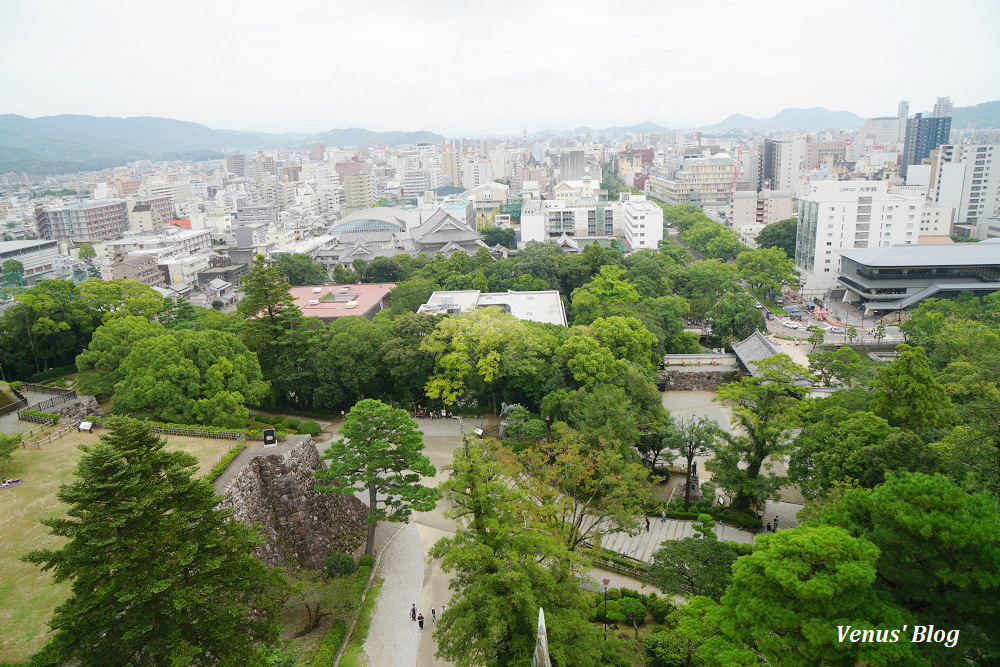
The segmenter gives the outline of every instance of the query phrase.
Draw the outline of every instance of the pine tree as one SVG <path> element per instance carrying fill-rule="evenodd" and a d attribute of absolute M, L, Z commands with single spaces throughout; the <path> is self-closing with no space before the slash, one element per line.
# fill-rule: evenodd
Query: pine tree
<path fill-rule="evenodd" d="M 72 581 L 72 595 L 56 609 L 49 625 L 56 632 L 40 657 L 50 662 L 73 662 L 84 665 L 180 665 L 259 664 L 259 650 L 277 639 L 277 617 L 286 583 L 280 571 L 267 569 L 252 553 L 261 541 L 253 527 L 227 520 L 232 512 L 216 509 L 218 498 L 209 482 L 193 477 L 196 459 L 188 453 L 165 451 L 165 443 L 144 423 L 119 417 L 108 420 L 112 430 L 95 445 L 84 446 L 75 481 L 62 487 L 57 497 L 69 507 L 67 516 L 42 520 L 54 535 L 69 539 L 63 548 L 35 550 L 24 559 L 55 571 L 55 582 Z"/>

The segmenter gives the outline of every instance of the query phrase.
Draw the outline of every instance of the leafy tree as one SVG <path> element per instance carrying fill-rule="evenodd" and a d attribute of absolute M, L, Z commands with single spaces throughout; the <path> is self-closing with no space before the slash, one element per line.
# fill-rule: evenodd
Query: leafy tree
<path fill-rule="evenodd" d="M 589 389 L 598 383 L 603 384 L 612 383 L 621 376 L 627 366 L 627 362 L 617 359 L 610 349 L 601 345 L 597 340 L 588 336 L 580 335 L 573 335 L 556 350 L 557 359 L 565 361 L 566 367 L 578 385 Z"/>
<path fill-rule="evenodd" d="M 781 292 L 782 283 L 794 284 L 798 278 L 794 268 L 794 260 L 788 256 L 781 250 L 773 248 L 759 248 L 752 250 L 747 250 L 741 253 L 736 258 L 737 274 L 738 279 L 745 281 L 750 287 L 763 290 L 769 299 Z"/>
<path fill-rule="evenodd" d="M 91 369 L 106 371 L 99 378 L 86 381 L 80 390 L 94 395 L 111 393 L 115 385 L 124 376 L 118 369 L 131 352 L 134 345 L 140 341 L 165 334 L 167 330 L 161 323 L 132 315 L 125 315 L 111 319 L 96 330 L 87 349 L 76 357 L 77 369 L 82 372 Z"/>
<path fill-rule="evenodd" d="M 579 434 L 558 423 L 553 428 L 553 443 L 541 442 L 516 453 L 501 447 L 496 452 L 501 466 L 511 477 L 519 480 L 527 501 L 522 510 L 573 551 L 585 541 L 596 542 L 604 535 L 632 529 L 643 512 L 644 505 L 650 494 L 645 470 L 623 456 L 617 443 L 602 441 L 593 447 Z"/>
<path fill-rule="evenodd" d="M 436 469 L 422 453 L 424 446 L 421 434 L 416 424 L 404 410 L 393 408 L 375 399 L 364 399 L 351 408 L 340 431 L 341 439 L 330 446 L 322 458 L 330 462 L 327 468 L 314 471 L 315 478 L 329 484 L 317 485 L 318 490 L 331 493 L 352 494 L 358 491 L 368 491 L 369 510 L 366 554 L 373 555 L 375 528 L 379 521 L 406 521 L 412 510 L 427 511 L 433 510 L 440 495 L 437 489 L 420 485 L 420 478 L 436 475 Z"/>
<path fill-rule="evenodd" d="M 233 428 L 243 426 L 250 415 L 244 402 L 256 403 L 266 396 L 269 384 L 263 378 L 257 357 L 232 334 L 216 331 L 187 331 L 181 330 L 138 341 L 118 368 L 122 378 L 115 386 L 115 411 L 140 413 L 162 421 L 199 424 Z"/>
<path fill-rule="evenodd" d="M 790 218 L 765 226 L 758 234 L 755 240 L 758 248 L 769 248 L 782 250 L 788 258 L 794 259 L 796 247 L 797 229 L 798 219 Z"/>
<path fill-rule="evenodd" d="M 719 430 L 723 442 L 715 447 L 715 458 L 706 463 L 706 467 L 715 473 L 714 481 L 736 494 L 732 506 L 741 509 L 748 508 L 752 501 L 772 496 L 783 484 L 785 478 L 761 474 L 771 469 L 771 462 L 789 450 L 791 432 L 801 421 L 800 390 L 794 382 L 805 375 L 805 370 L 793 362 L 787 355 L 778 354 L 757 363 L 758 374 L 745 377 L 738 382 L 721 385 L 715 400 L 733 403 L 733 416 L 742 433 L 736 436 Z"/>
<path fill-rule="evenodd" d="M 597 318 L 590 325 L 589 329 L 592 336 L 604 347 L 610 350 L 616 358 L 633 364 L 646 371 L 653 371 L 653 365 L 650 352 L 656 339 L 637 318 L 631 317 L 612 316 L 605 318 Z"/>
<path fill-rule="evenodd" d="M 414 403 L 423 396 L 423 389 L 434 367 L 434 357 L 422 349 L 421 344 L 424 339 L 433 332 L 440 320 L 439 315 L 408 313 L 392 321 L 388 337 L 381 345 L 381 368 L 388 373 L 392 389 L 390 393 L 401 400 Z"/>
<path fill-rule="evenodd" d="M 252 552 L 262 541 L 254 527 L 230 520 L 231 510 L 217 510 L 218 499 L 211 484 L 193 475 L 198 463 L 191 454 L 165 450 L 165 443 L 143 423 L 114 416 L 109 423 L 112 430 L 93 445 L 80 445 L 84 452 L 76 471 L 76 480 L 60 488 L 58 499 L 69 506 L 68 516 L 41 520 L 53 534 L 68 540 L 61 548 L 33 550 L 25 559 L 55 573 L 55 582 L 71 581 L 72 593 L 55 611 L 50 624 L 56 633 L 37 658 L 46 663 L 162 665 L 171 664 L 262 664 L 260 649 L 278 640 L 278 616 L 286 585 L 280 570 L 267 568 Z"/>
<path fill-rule="evenodd" d="M 421 305 L 427 302 L 433 292 L 439 289 L 438 283 L 419 276 L 413 276 L 399 283 L 392 291 L 390 295 L 390 313 L 394 317 L 407 313 L 415 313 Z"/>
<path fill-rule="evenodd" d="M 949 418 L 952 407 L 950 400 L 941 384 L 933 377 L 923 350 L 906 344 L 901 344 L 896 348 L 900 356 L 888 365 L 878 370 L 868 386 L 872 396 L 871 410 L 886 419 L 893 426 L 917 430 L 937 427 Z"/>
<path fill-rule="evenodd" d="M 663 432 L 663 440 L 666 447 L 675 452 L 685 460 L 685 479 L 684 510 L 688 511 L 690 504 L 691 475 L 695 457 L 704 455 L 710 452 L 720 430 L 719 425 L 713 420 L 705 418 L 684 417 L 676 421 Z"/>
<path fill-rule="evenodd" d="M 852 342 L 858 338 L 858 332 L 857 328 L 853 327 L 849 327 L 846 332 L 846 337 Z"/>
<path fill-rule="evenodd" d="M 19 446 L 21 441 L 21 433 L 5 434 L 7 433 L 0 433 L 0 474 L 5 470 L 7 463 Z"/>
<path fill-rule="evenodd" d="M 362 279 L 366 283 L 394 283 L 404 279 L 404 272 L 402 267 L 395 258 L 385 257 L 375 257 L 365 268 Z"/>
<path fill-rule="evenodd" d="M 730 343 L 743 340 L 756 331 L 765 329 L 766 324 L 763 316 L 755 306 L 756 302 L 748 293 L 724 293 L 706 314 L 711 325 L 713 334 L 724 342 Z"/>
<path fill-rule="evenodd" d="M 68 363 L 85 348 L 94 330 L 100 323 L 100 314 L 88 307 L 71 280 L 46 280 L 14 297 L 14 303 L 6 308 L 0 320 L 0 333 L 3 337 L 4 358 L 9 371 L 14 367 L 12 361 L 23 354 L 26 347 L 34 366 L 34 372 L 39 372 L 49 367 L 50 363 Z M 30 375 L 30 361 L 27 369 L 21 366 L 20 375 Z"/>
<path fill-rule="evenodd" d="M 734 277 L 735 266 L 714 259 L 696 261 L 686 266 L 673 268 L 667 272 L 678 294 L 689 301 L 691 317 L 702 318 L 724 293 L 738 290 Z"/>
<path fill-rule="evenodd" d="M 107 281 L 96 278 L 90 278 L 79 285 L 78 290 L 80 296 L 90 309 L 102 314 L 105 321 L 113 316 L 131 315 L 152 319 L 167 305 L 164 298 L 150 286 L 134 280 L 118 279 Z"/>
<path fill-rule="evenodd" d="M 943 475 L 901 473 L 875 488 L 850 490 L 839 497 L 838 502 L 822 507 L 815 520 L 816 524 L 843 526 L 851 535 L 871 542 L 878 551 L 876 590 L 903 610 L 903 623 L 926 625 L 948 618 L 948 628 L 961 631 L 961 642 L 957 652 L 986 665 L 1000 656 L 998 625 L 1000 618 L 1000 519 L 994 499 L 988 495 L 967 493 Z M 938 664 L 962 662 L 954 649 L 929 643 L 912 645 L 915 653 Z"/>
<path fill-rule="evenodd" d="M 328 282 L 328 276 L 323 267 L 306 254 L 279 254 L 276 258 L 274 265 L 277 270 L 288 282 L 292 286 L 321 285 Z"/>
<path fill-rule="evenodd" d="M 633 285 L 622 277 L 626 271 L 621 267 L 616 265 L 605 265 L 600 268 L 600 272 L 592 281 L 577 289 L 572 294 L 572 301 L 575 314 L 574 324 L 589 324 L 604 314 L 603 306 L 607 304 L 635 304 L 639 302 L 641 297 Z"/>
<path fill-rule="evenodd" d="M 849 347 L 840 347 L 832 350 L 822 350 L 809 356 L 809 370 L 820 379 L 824 387 L 834 386 L 834 382 L 851 388 L 871 374 L 871 364 Z"/>
<path fill-rule="evenodd" d="M 289 292 L 290 283 L 274 262 L 270 262 L 262 255 L 257 255 L 252 266 L 243 281 L 245 297 L 238 305 L 238 313 L 246 319 L 266 316 L 271 327 L 277 326 L 279 317 L 291 310 L 298 310 Z"/>
<path fill-rule="evenodd" d="M 874 329 L 874 331 L 876 342 L 880 342 L 882 340 L 886 337 L 886 327 L 884 323 L 879 323 Z"/>
<path fill-rule="evenodd" d="M 90 263 L 95 259 L 97 255 L 95 250 L 91 244 L 87 243 L 82 243 L 79 249 L 79 260 Z"/>
<path fill-rule="evenodd" d="M 887 643 L 839 641 L 838 626 L 849 626 L 855 630 L 876 629 L 884 633 L 903 627 L 902 615 L 893 605 L 885 603 L 872 587 L 878 575 L 876 565 L 880 550 L 868 541 L 854 537 L 841 527 L 824 526 L 784 531 L 758 539 L 753 553 L 739 559 L 733 566 L 733 581 L 717 608 L 702 608 L 714 630 L 698 650 L 698 654 L 709 666 L 769 664 L 809 667 L 817 665 L 852 667 L 860 662 L 867 664 L 901 664 L 910 651 L 910 642 Z"/>
<path fill-rule="evenodd" d="M 725 262 L 729 262 L 737 258 L 737 256 L 748 249 L 741 243 L 739 235 L 735 231 L 728 229 L 723 229 L 720 233 L 707 243 L 705 250 L 708 256 L 718 259 Z"/>
<path fill-rule="evenodd" d="M 726 543 L 713 539 L 715 534 L 709 533 L 710 539 L 690 537 L 680 540 L 671 540 L 663 542 L 660 548 L 653 554 L 651 567 L 648 575 L 649 581 L 667 595 L 706 596 L 718 601 L 732 580 L 731 568 L 737 557 L 735 551 Z"/>
<path fill-rule="evenodd" d="M 544 368 L 544 363 L 554 346 L 555 341 L 540 328 L 515 318 L 499 309 L 490 307 L 459 316 L 442 319 L 432 334 L 426 337 L 420 348 L 435 357 L 435 370 L 426 384 L 426 394 L 432 398 L 440 398 L 446 405 L 454 405 L 469 392 L 473 392 L 497 412 L 498 398 L 505 383 L 516 382 L 519 377 L 530 379 L 532 386 L 537 387 L 537 380 Z"/>
<path fill-rule="evenodd" d="M 635 631 L 635 641 L 638 641 L 638 625 L 644 622 L 647 611 L 646 607 L 639 599 L 631 597 L 627 597 L 622 599 L 619 603 L 618 611 L 623 620 L 632 624 Z"/>
<path fill-rule="evenodd" d="M 452 509 L 445 513 L 459 525 L 453 537 L 440 538 L 431 551 L 432 557 L 441 559 L 441 569 L 452 575 L 449 586 L 453 592 L 447 615 L 438 619 L 434 632 L 438 647 L 437 656 L 461 667 L 522 664 L 531 653 L 535 643 L 538 607 L 544 608 L 549 632 L 549 650 L 554 664 L 592 667 L 629 664 L 624 645 L 614 639 L 603 643 L 600 628 L 586 621 L 587 600 L 578 579 L 589 566 L 546 530 L 535 527 L 521 511 L 526 505 L 518 486 L 512 484 L 497 462 L 491 442 L 466 440 L 464 446 L 456 451 L 449 479 L 441 484 Z"/>
<path fill-rule="evenodd" d="M 375 322 L 359 316 L 339 318 L 313 336 L 310 342 L 312 353 L 312 367 L 304 386 L 298 389 L 308 397 L 311 406 L 327 411 L 337 411 L 347 408 L 363 398 L 387 394 L 386 370 L 382 361 L 382 348 L 389 338 L 391 325 L 383 321 Z"/>
<path fill-rule="evenodd" d="M 818 346 L 824 344 L 825 340 L 825 332 L 821 329 L 812 325 L 809 329 L 811 332 L 807 340 L 812 346 L 812 351 L 815 351 Z M 810 369 L 812 365 L 810 362 Z"/>
<path fill-rule="evenodd" d="M 3 267 L 3 271 L 5 274 L 9 274 L 13 273 L 20 274 L 24 272 L 23 265 L 20 261 L 12 259 L 4 260 Z"/>
<path fill-rule="evenodd" d="M 501 245 L 512 249 L 516 247 L 515 238 L 515 230 L 511 228 L 490 227 L 480 228 L 480 232 L 484 237 L 484 243 L 491 247 Z"/>

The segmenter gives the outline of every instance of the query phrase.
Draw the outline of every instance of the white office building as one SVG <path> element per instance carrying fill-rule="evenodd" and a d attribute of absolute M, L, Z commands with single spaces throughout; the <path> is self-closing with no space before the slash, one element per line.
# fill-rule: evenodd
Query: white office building
<path fill-rule="evenodd" d="M 802 291 L 809 295 L 821 295 L 836 286 L 841 257 L 839 251 L 846 249 L 880 247 L 893 245 L 916 244 L 919 236 L 924 198 L 918 195 L 889 193 L 886 181 L 822 181 L 811 183 L 809 194 L 800 200 L 797 234 L 795 263 L 803 278 Z"/>
<path fill-rule="evenodd" d="M 660 207 L 647 200 L 645 196 L 622 192 L 620 202 L 601 202 L 592 198 L 577 200 L 527 200 L 523 202 L 521 216 L 521 242 L 555 239 L 565 236 L 574 239 L 618 237 L 624 239 L 631 250 L 655 249 L 663 238 L 663 213 Z"/>
<path fill-rule="evenodd" d="M 954 224 L 961 230 L 975 231 L 978 220 L 1000 218 L 1000 161 L 1000 144 L 981 144 L 977 145 L 941 145 L 932 169 L 929 197 L 937 204 L 955 209 Z"/>

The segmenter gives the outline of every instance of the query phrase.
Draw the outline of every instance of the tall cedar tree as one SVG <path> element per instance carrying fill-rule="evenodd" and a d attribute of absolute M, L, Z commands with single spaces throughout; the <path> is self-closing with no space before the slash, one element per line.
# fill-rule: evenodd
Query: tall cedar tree
<path fill-rule="evenodd" d="M 329 461 L 329 467 L 315 472 L 316 479 L 333 483 L 328 485 L 317 485 L 316 490 L 333 493 L 352 494 L 360 490 L 368 490 L 370 514 L 366 553 L 372 556 L 375 530 L 378 521 L 405 521 L 413 510 L 426 511 L 433 510 L 441 493 L 436 489 L 420 485 L 420 478 L 434 476 L 437 470 L 421 452 L 424 448 L 422 436 L 415 423 L 404 410 L 393 408 L 375 399 L 363 399 L 351 409 L 340 431 L 342 438 L 330 446 L 323 458 Z"/>
<path fill-rule="evenodd" d="M 60 488 L 58 499 L 69 506 L 67 516 L 42 520 L 55 536 L 69 538 L 63 548 L 34 550 L 24 560 L 55 571 L 55 582 L 72 581 L 72 595 L 54 611 L 50 624 L 55 634 L 40 656 L 46 661 L 87 665 L 201 665 L 261 664 L 260 648 L 276 642 L 278 614 L 287 583 L 279 570 L 269 570 L 252 552 L 262 541 L 254 527 L 228 520 L 232 511 L 215 508 L 220 499 L 209 482 L 194 477 L 197 460 L 189 453 L 165 451 L 165 443 L 144 423 L 116 416 L 108 421 L 112 430 L 95 445 L 82 445 L 83 455 L 77 468 L 75 481 Z"/>

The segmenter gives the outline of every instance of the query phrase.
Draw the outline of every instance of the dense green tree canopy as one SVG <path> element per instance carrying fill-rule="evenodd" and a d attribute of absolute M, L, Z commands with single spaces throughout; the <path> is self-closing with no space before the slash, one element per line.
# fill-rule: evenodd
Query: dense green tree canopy
<path fill-rule="evenodd" d="M 328 276 L 323 267 L 306 254 L 289 254 L 277 254 L 275 262 L 275 268 L 288 282 L 292 286 L 321 285 L 328 283 Z"/>
<path fill-rule="evenodd" d="M 137 341 L 119 367 L 122 378 L 115 386 L 115 406 L 118 411 L 142 414 L 163 421 L 236 428 L 245 425 L 249 412 L 243 403 L 256 403 L 267 395 L 268 382 L 263 379 L 258 359 L 236 336 L 225 332 L 180 330 Z"/>
<path fill-rule="evenodd" d="M 758 248 L 769 248 L 781 250 L 789 259 L 794 259 L 797 234 L 798 219 L 794 218 L 789 218 L 767 225 L 758 234 L 755 240 Z"/>

